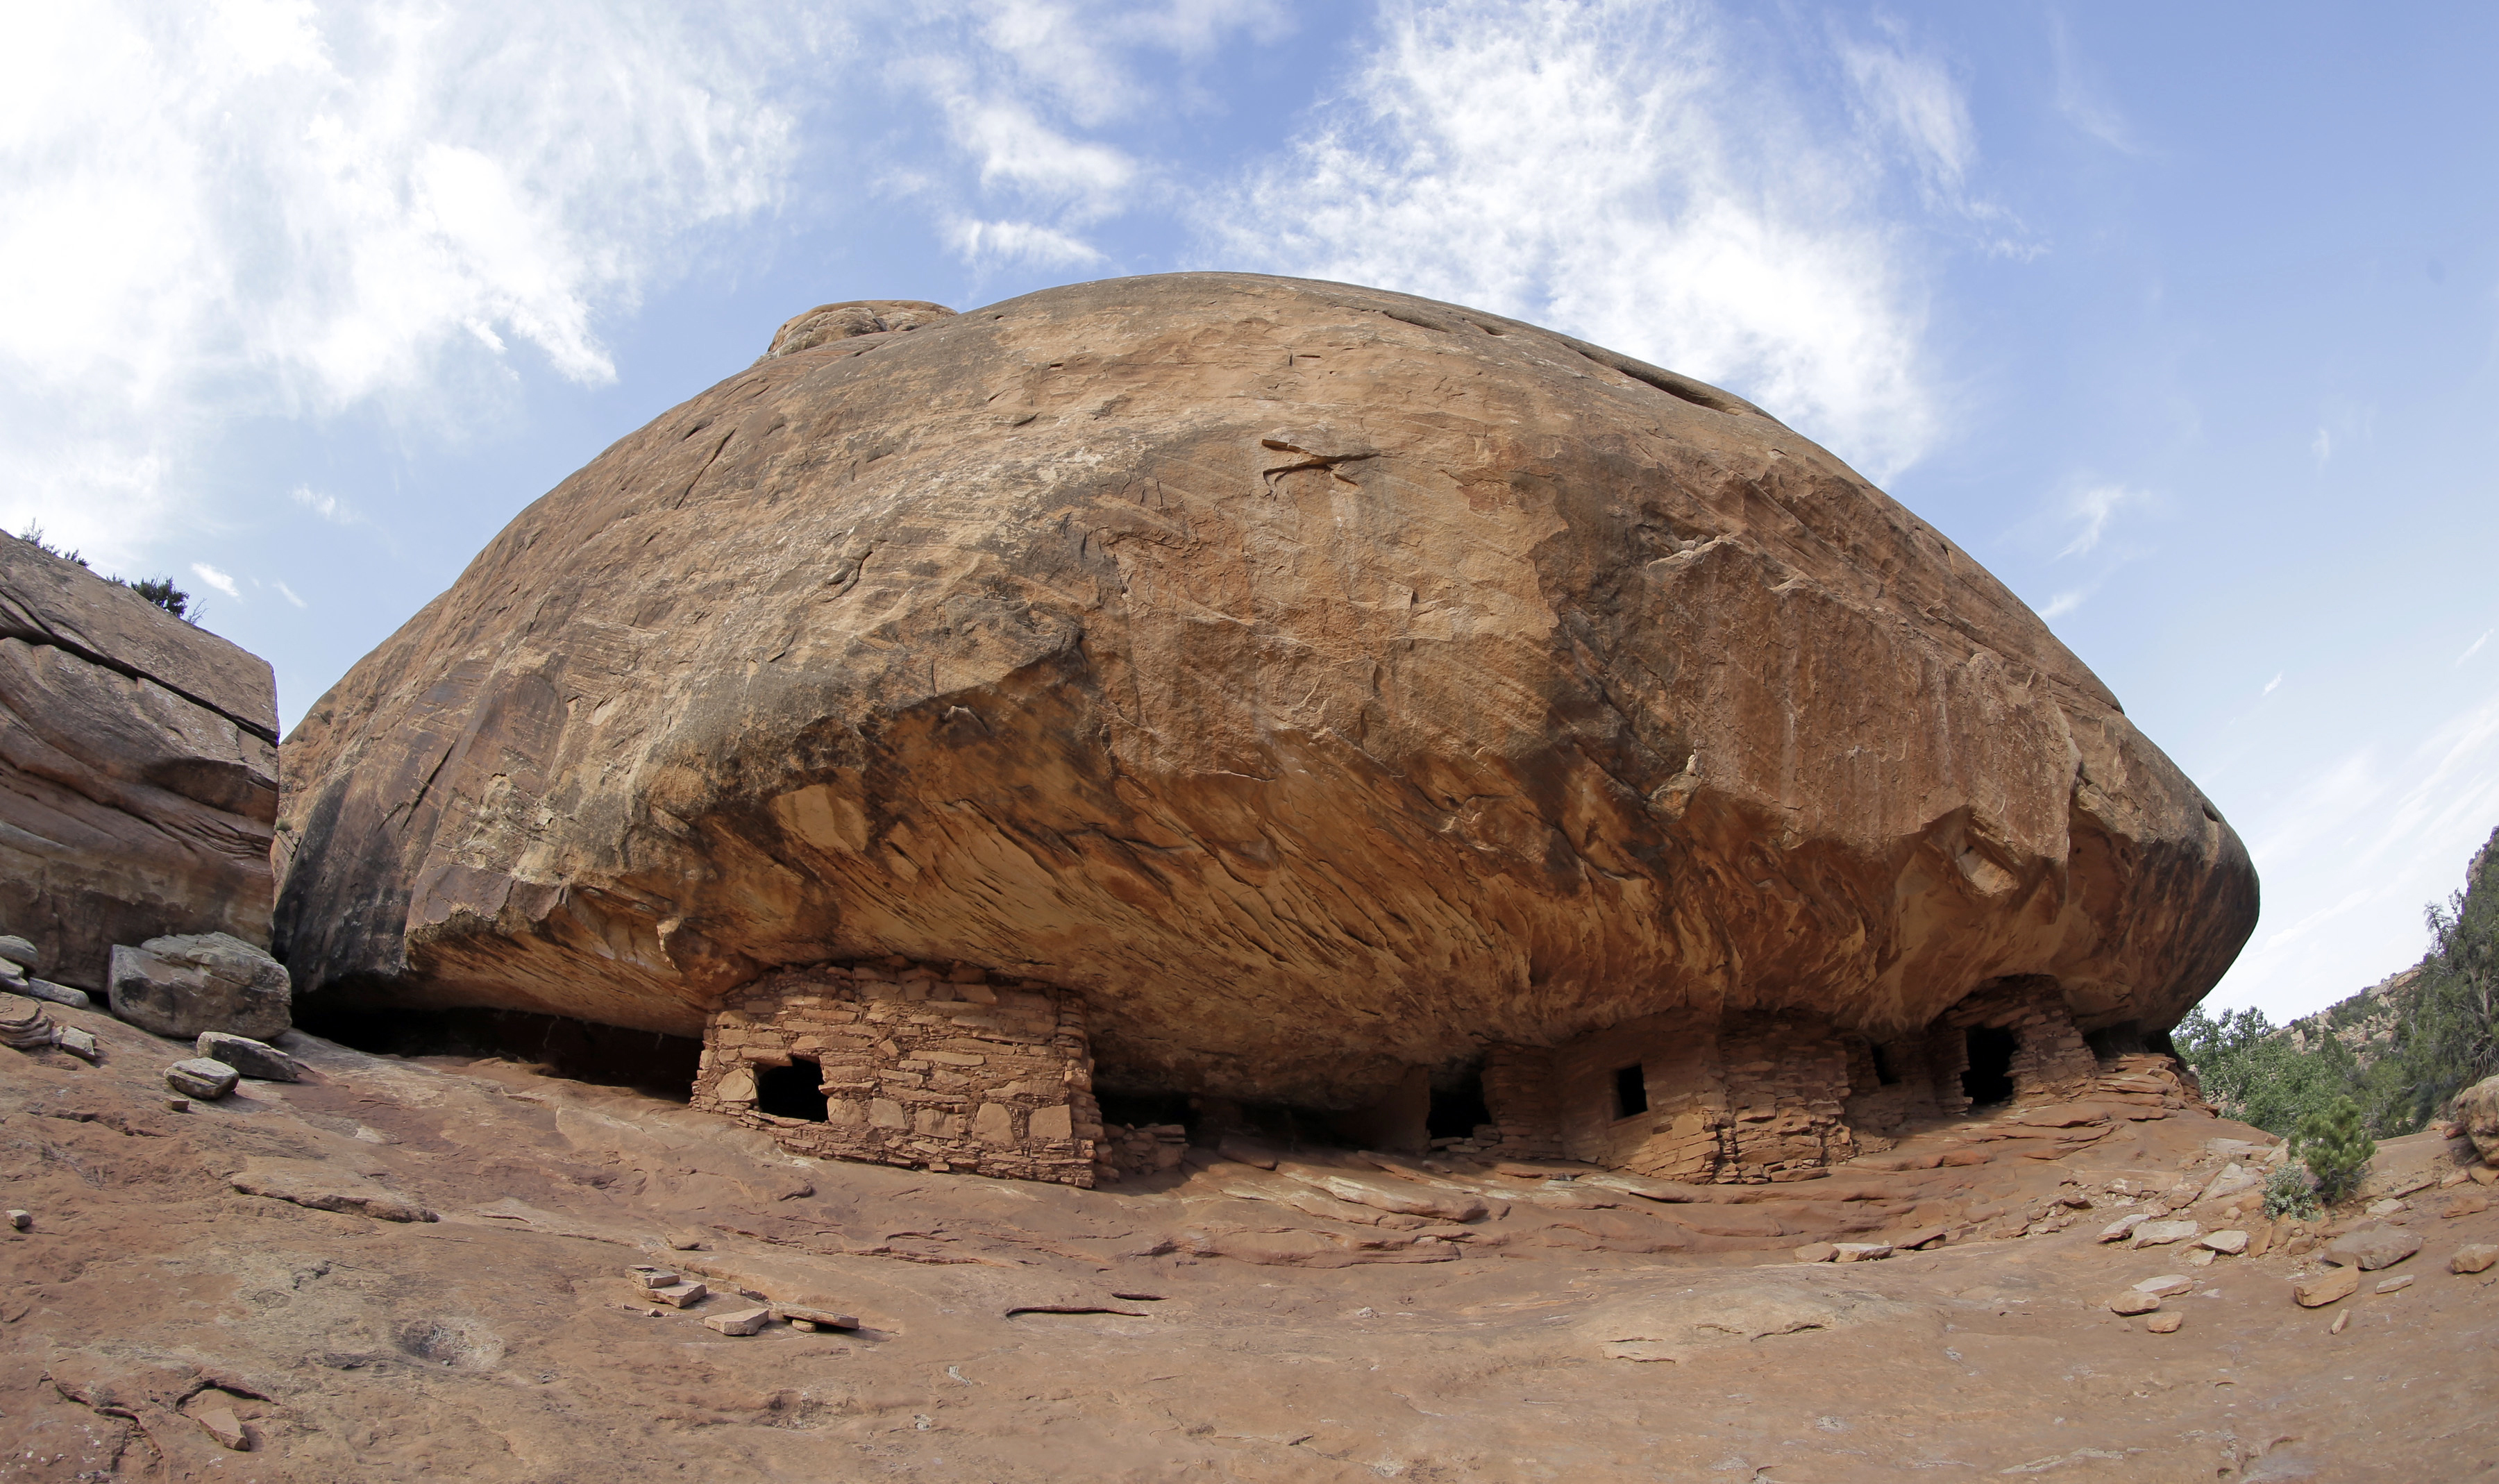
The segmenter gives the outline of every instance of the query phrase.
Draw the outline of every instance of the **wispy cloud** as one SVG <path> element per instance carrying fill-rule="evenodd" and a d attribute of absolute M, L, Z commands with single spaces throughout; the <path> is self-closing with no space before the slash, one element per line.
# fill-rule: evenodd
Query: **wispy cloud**
<path fill-rule="evenodd" d="M 2232 1003 L 2258 992 L 2278 1004 L 2320 1005 L 2405 965 L 2423 950 L 2418 908 L 2450 891 L 2466 858 L 2499 820 L 2499 695 L 2450 716 L 2405 755 L 2389 758 L 2376 746 L 2359 747 L 2308 780 L 2250 836 L 2251 853 L 2266 880 L 2267 923 L 2222 986 Z"/>
<path fill-rule="evenodd" d="M 282 581 L 274 581 L 273 585 L 282 597 L 296 608 L 301 609 L 308 608 L 308 603 L 292 589 L 289 585 Z"/>
<path fill-rule="evenodd" d="M 1865 113 L 1876 126 L 1904 144 L 1916 170 L 1938 193 L 1957 193 L 1977 155 L 1976 140 L 1964 97 L 1938 58 L 1916 52 L 1889 37 L 1879 41 L 1840 40 L 1836 49 Z"/>
<path fill-rule="evenodd" d="M 2320 469 L 2330 461 L 2333 451 L 2333 441 L 2330 432 L 2321 426 L 2317 429 L 2310 446 L 2310 451 L 2315 462 Z"/>
<path fill-rule="evenodd" d="M 1697 7 L 1621 0 L 1518 5 L 1471 0 L 1436 5 L 1392 0 L 1380 10 L 1378 46 L 1282 159 L 1203 199 L 1200 214 L 1225 261 L 1397 288 L 1550 323 L 1742 392 L 1883 479 L 1921 457 L 1939 435 L 1937 398 L 1923 362 L 1924 297 L 1899 228 L 1886 211 L 1864 138 L 1834 133 L 1774 78 L 1730 59 L 1726 35 Z M 1941 70 L 1896 48 L 1861 48 L 1856 61 L 1881 130 L 1909 140 L 1906 168 L 1937 182 L 1958 181 L 1973 156 L 1965 112 Z"/>
<path fill-rule="evenodd" d="M 2279 672 L 2261 688 L 2260 694 L 2269 695 L 2283 684 L 2285 677 L 2285 672 Z"/>
<path fill-rule="evenodd" d="M 323 520 L 342 525 L 354 523 L 357 517 L 351 507 L 347 506 L 335 495 L 315 491 L 307 485 L 298 485 L 290 492 L 293 501 Z"/>
<path fill-rule="evenodd" d="M 238 601 L 242 600 L 239 587 L 233 576 L 214 566 L 205 563 L 192 563 L 189 568 L 201 582 Z"/>
<path fill-rule="evenodd" d="M 959 256 L 974 267 L 984 269 L 1002 264 L 1024 263 L 1042 266 L 1079 266 L 1102 262 L 1103 254 L 1087 242 L 1063 231 L 1026 221 L 990 221 L 967 219 L 950 223 L 944 236 Z"/>
<path fill-rule="evenodd" d="M 2089 596 L 2089 590 L 2067 590 L 2055 596 L 2039 612 L 2039 617 L 2045 621 L 2052 621 L 2079 608 Z"/>
<path fill-rule="evenodd" d="M 2055 102 L 2061 115 L 2073 127 L 2121 153 L 2137 154 L 2144 152 L 2126 119 L 2114 105 L 2106 101 L 2078 52 L 2062 18 L 2052 15 L 2050 21 L 2055 68 Z"/>
<path fill-rule="evenodd" d="M 2459 667 L 2479 654 L 2498 630 L 2486 630 L 2469 645 L 2453 661 L 2454 666 Z"/>
<path fill-rule="evenodd" d="M 2069 508 L 2070 515 L 2080 523 L 2080 528 L 2065 547 L 2058 553 L 2060 559 L 2089 554 L 2098 546 L 2117 512 L 2127 505 L 2144 502 L 2145 495 L 2122 485 L 2104 484 L 2088 487 L 2072 499 Z"/>
<path fill-rule="evenodd" d="M 1144 4 L 1108 0 L 941 0 L 937 3 L 885 6 L 878 14 L 878 48 L 892 54 L 884 76 L 902 96 L 935 104 L 954 166 L 888 172 L 888 189 L 925 200 L 938 217 L 943 240 L 976 270 L 1007 263 L 1055 266 L 1097 263 L 1105 256 L 1087 235 L 1103 221 L 1138 207 L 1148 185 L 1166 174 L 1156 162 L 1103 133 L 1152 115 L 1188 110 L 1193 70 L 1211 63 L 1225 45 L 1273 41 L 1291 29 L 1291 12 L 1279 0 L 1172 0 Z M 949 177 L 960 163 L 971 166 L 970 182 Z"/>

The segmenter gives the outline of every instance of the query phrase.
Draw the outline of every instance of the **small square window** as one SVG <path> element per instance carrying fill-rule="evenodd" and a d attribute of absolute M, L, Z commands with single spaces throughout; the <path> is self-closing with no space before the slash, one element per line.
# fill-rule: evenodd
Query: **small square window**
<path fill-rule="evenodd" d="M 1614 1091 L 1617 1118 L 1628 1117 L 1647 1113 L 1649 1107 L 1643 1066 L 1636 1064 L 1617 1070 L 1614 1075 Z"/>

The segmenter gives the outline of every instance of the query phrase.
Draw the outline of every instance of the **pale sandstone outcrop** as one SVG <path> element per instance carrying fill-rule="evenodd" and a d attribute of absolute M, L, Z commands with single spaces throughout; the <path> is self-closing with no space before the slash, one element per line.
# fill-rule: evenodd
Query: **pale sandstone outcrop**
<path fill-rule="evenodd" d="M 274 885 L 270 856 L 277 802 L 275 691 L 270 665 L 228 641 L 175 618 L 129 591 L 21 540 L 0 536 L 0 925 L 41 946 L 43 958 L 28 967 L 48 980 L 92 991 L 104 988 L 111 948 L 173 933 L 222 932 L 266 947 Z"/>
<path fill-rule="evenodd" d="M 307 995 L 355 989 L 408 1005 L 493 1004 L 693 1035 L 736 988 L 779 968 L 886 956 L 982 966 L 1081 994 L 1104 1085 L 1353 1109 L 1498 1042 L 1541 1049 L 1626 1021 L 1704 1042 L 1723 1023 L 1911 1044 L 1981 987 L 2066 1026 L 2039 1084 L 2089 1079 L 2079 1032 L 2158 1032 L 2211 987 L 2254 924 L 2256 876 L 2232 830 L 2036 617 L 1963 551 L 1810 441 L 1730 395 L 1542 329 L 1390 293 L 1243 274 L 1182 274 L 1065 287 L 902 329 L 863 330 L 877 304 L 810 310 L 762 362 L 629 436 L 513 521 L 449 590 L 353 669 L 288 739 L 278 946 Z M 1849 1149 L 1834 1094 L 1780 1120 L 1763 1169 Z M 1694 1158 L 1742 1155 L 1709 1120 L 1753 1117 L 1733 1091 L 1695 1113 Z M 1831 1043 L 1831 1080 L 1864 1048 Z"/>
<path fill-rule="evenodd" d="M 2499 1077 L 2492 1077 L 2476 1083 L 2457 1095 L 2452 1106 L 2452 1114 L 2460 1132 L 2467 1137 L 2485 1165 L 2499 1166 Z"/>

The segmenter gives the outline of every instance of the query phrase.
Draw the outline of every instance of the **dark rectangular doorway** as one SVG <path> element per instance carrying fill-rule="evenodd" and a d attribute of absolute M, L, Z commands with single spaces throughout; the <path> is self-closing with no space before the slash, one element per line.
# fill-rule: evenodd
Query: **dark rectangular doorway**
<path fill-rule="evenodd" d="M 1962 1090 L 1975 1108 L 2008 1102 L 2015 1092 L 2010 1067 L 2020 1041 L 2012 1030 L 1996 1027 L 1971 1027 L 1965 1033 L 1966 1067 L 1961 1077 Z"/>

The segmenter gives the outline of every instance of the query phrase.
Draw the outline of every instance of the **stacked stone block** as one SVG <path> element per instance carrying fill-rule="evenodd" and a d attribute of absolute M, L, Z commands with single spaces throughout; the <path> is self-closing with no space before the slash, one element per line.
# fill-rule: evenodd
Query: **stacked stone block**
<path fill-rule="evenodd" d="M 993 980 L 982 969 L 892 959 L 783 971 L 740 988 L 710 1019 L 692 1104 L 767 1132 L 784 1147 L 799 1154 L 1091 1186 L 1102 1127 L 1091 1088 L 1092 1063 L 1082 999 L 1070 992 L 1027 980 Z M 824 1121 L 767 1113 L 757 1108 L 757 1069 L 790 1066 L 795 1058 L 817 1062 L 828 1111 Z"/>
<path fill-rule="evenodd" d="M 1532 1159 L 1561 1157 L 1563 1145 L 1553 1100 L 1554 1053 L 1548 1048 L 1506 1044 L 1489 1047 L 1480 1076 L 1486 1110 L 1493 1122 L 1476 1129 L 1469 1152 L 1484 1152 L 1511 1158 Z"/>

